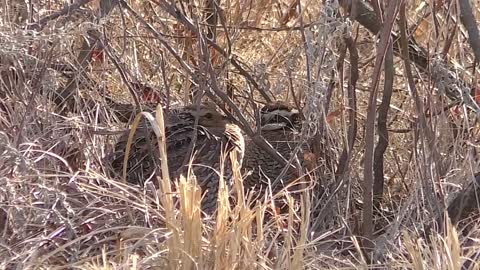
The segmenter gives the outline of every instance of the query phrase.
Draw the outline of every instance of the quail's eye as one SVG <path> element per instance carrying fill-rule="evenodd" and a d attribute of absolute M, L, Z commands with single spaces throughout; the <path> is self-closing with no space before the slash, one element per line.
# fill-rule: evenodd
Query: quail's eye
<path fill-rule="evenodd" d="M 205 118 L 210 119 L 213 117 L 212 113 L 207 113 L 203 116 L 205 116 Z"/>

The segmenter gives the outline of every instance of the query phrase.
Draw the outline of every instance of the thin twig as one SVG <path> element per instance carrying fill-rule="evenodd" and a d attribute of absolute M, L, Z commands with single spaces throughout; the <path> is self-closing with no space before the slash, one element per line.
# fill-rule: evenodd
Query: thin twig
<path fill-rule="evenodd" d="M 36 30 L 37 31 L 41 31 L 49 21 L 54 20 L 60 17 L 65 15 L 70 14 L 92 1 L 93 0 L 78 0 L 78 1 L 70 5 L 66 6 L 62 9 L 56 12 L 46 16 L 40 19 L 38 22 L 28 26 L 28 29 Z"/>

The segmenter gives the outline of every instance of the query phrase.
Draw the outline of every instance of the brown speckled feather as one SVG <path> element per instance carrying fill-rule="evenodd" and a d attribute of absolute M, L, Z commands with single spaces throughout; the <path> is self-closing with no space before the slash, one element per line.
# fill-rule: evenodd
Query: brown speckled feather
<path fill-rule="evenodd" d="M 173 181 L 182 174 L 186 176 L 190 159 L 193 155 L 192 170 L 205 195 L 201 205 L 204 211 L 211 214 L 216 208 L 219 183 L 220 159 L 222 151 L 226 151 L 224 167 L 224 177 L 227 185 L 231 186 L 232 167 L 228 154 L 233 151 L 237 152 L 238 162 L 241 167 L 245 146 L 243 136 L 239 127 L 231 123 L 222 115 L 213 109 L 202 105 L 198 112 L 195 106 L 188 106 L 171 112 L 166 118 L 167 153 L 169 173 Z M 128 170 L 127 181 L 142 184 L 153 176 L 161 176 L 157 141 L 153 131 L 144 127 L 137 131 L 128 162 Z M 121 173 L 128 134 L 124 134 L 118 141 L 116 145 L 116 150 L 112 163 L 112 168 Z M 195 115 L 198 115 L 198 125 L 195 129 Z M 196 133 L 196 141 L 192 144 Z"/>

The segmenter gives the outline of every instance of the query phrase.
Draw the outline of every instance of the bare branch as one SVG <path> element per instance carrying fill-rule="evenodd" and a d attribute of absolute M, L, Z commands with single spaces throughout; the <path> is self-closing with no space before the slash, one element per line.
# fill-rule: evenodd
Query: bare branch
<path fill-rule="evenodd" d="M 387 123 L 388 113 L 393 89 L 394 75 L 393 50 L 392 42 L 390 42 L 386 53 L 384 65 L 385 69 L 385 77 L 382 101 L 378 109 L 377 125 L 379 138 L 374 153 L 374 182 L 373 189 L 374 203 L 376 204 L 381 202 L 383 196 L 384 186 L 384 154 L 389 142 L 388 141 L 389 135 L 388 137 Z"/>
<path fill-rule="evenodd" d="M 462 23 L 468 31 L 469 39 L 469 43 L 474 53 L 476 62 L 479 63 L 480 61 L 480 37 L 478 27 L 477 25 L 478 23 L 473 13 L 471 5 L 469 0 L 458 0 L 459 5 L 460 9 L 460 19 Z"/>
<path fill-rule="evenodd" d="M 348 92 L 348 115 L 349 123 L 347 139 L 346 145 L 344 147 L 341 154 L 338 165 L 337 170 L 335 174 L 341 178 L 343 178 L 350 161 L 350 160 L 355 142 L 357 131 L 357 122 L 356 117 L 357 107 L 356 96 L 355 91 L 358 78 L 358 51 L 356 47 L 354 39 L 350 37 L 345 39 L 346 45 L 349 51 L 350 57 L 350 73 L 348 86 L 347 90 Z"/>
<path fill-rule="evenodd" d="M 444 85 L 442 89 L 448 98 L 454 101 L 460 101 L 465 103 L 469 109 L 476 111 L 479 116 L 480 114 L 480 108 L 471 102 L 471 97 L 467 97 L 464 91 L 457 91 L 460 89 L 469 84 L 456 77 L 454 72 L 429 72 L 436 67 L 432 67 L 427 53 L 427 50 L 418 44 L 412 36 L 407 41 L 408 51 L 407 53 L 410 59 L 422 73 L 430 77 L 431 81 L 449 81 L 447 88 Z M 373 10 L 365 1 L 351 0 L 341 0 L 340 4 L 347 9 L 351 3 L 355 8 L 357 13 L 356 20 L 363 26 L 374 34 L 377 34 L 380 30 L 382 26 L 378 17 Z M 396 33 L 391 33 L 394 42 L 393 45 L 394 53 L 398 56 L 402 56 L 402 53 L 400 49 L 399 38 Z M 468 89 L 472 89 L 472 87 L 467 87 Z"/>
<path fill-rule="evenodd" d="M 364 187 L 363 196 L 364 202 L 362 226 L 363 226 L 363 234 L 366 239 L 365 244 L 365 248 L 372 248 L 373 230 L 373 158 L 374 150 L 375 124 L 377 91 L 378 83 L 380 80 L 381 67 L 388 47 L 390 42 L 392 42 L 390 34 L 397 14 L 399 1 L 393 1 L 389 3 L 386 12 L 386 19 L 383 25 L 382 31 L 380 35 L 380 42 L 378 47 L 372 80 L 371 84 L 366 123 L 365 146 L 364 173 Z"/>
<path fill-rule="evenodd" d="M 264 99 L 268 102 L 272 101 L 265 91 L 254 79 L 240 64 L 234 55 L 229 54 L 224 50 L 216 43 L 212 40 L 206 39 L 207 43 L 229 61 L 248 82 L 253 85 L 255 89 L 257 89 Z M 180 12 L 174 4 L 170 4 L 163 0 L 156 1 L 156 0 L 151 1 L 155 3 L 161 7 L 180 22 L 184 25 L 198 37 L 200 33 L 197 27 L 187 18 L 186 18 L 182 12 Z M 127 3 L 123 0 L 120 0 L 123 5 Z"/>
<path fill-rule="evenodd" d="M 424 107 L 421 99 L 417 91 L 408 54 L 408 44 L 406 34 L 407 24 L 405 12 L 405 4 L 402 2 L 400 9 L 400 32 L 401 36 L 400 41 L 402 50 L 405 69 L 405 73 L 411 94 L 412 94 L 418 117 L 420 123 L 421 131 L 423 134 L 423 138 L 429 149 L 431 157 L 431 161 L 435 163 L 435 168 L 437 172 L 437 177 L 442 176 L 442 164 L 435 146 L 436 141 L 433 132 L 427 124 L 427 121 L 424 112 Z M 425 193 L 429 201 L 432 205 L 435 215 L 439 216 L 441 211 L 438 200 L 435 197 L 432 183 L 428 182 L 428 179 L 425 179 L 424 185 L 428 189 Z M 427 175 L 431 175 L 427 171 Z M 425 170 L 429 170 L 425 168 Z"/>

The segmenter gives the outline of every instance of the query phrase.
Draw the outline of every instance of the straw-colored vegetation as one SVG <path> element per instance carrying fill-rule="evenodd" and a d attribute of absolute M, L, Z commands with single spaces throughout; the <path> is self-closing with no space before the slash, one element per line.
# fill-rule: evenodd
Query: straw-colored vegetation
<path fill-rule="evenodd" d="M 370 267 L 393 269 L 480 269 L 480 248 L 475 176 L 480 170 L 480 93 L 477 86 L 479 50 L 478 25 L 480 5 L 474 1 L 446 1 L 392 1 L 379 1 L 380 7 L 369 5 L 375 1 L 268 1 L 224 0 L 168 1 L 79 0 L 72 2 L 3 0 L 0 5 L 0 225 L 0 269 L 366 269 Z M 233 191 L 221 184 L 216 216 L 204 217 L 200 211 L 201 192 L 192 174 L 172 182 L 166 174 L 158 178 L 158 185 L 133 186 L 108 173 L 107 159 L 119 134 L 136 118 L 150 114 L 149 120 L 158 127 L 159 141 L 165 141 L 160 107 L 152 111 L 157 102 L 168 108 L 192 102 L 192 96 L 208 99 L 229 110 L 244 127 L 248 125 L 255 134 L 255 111 L 268 101 L 282 101 L 302 109 L 304 117 L 302 136 L 324 150 L 314 153 L 316 186 L 322 186 L 323 193 L 307 186 L 300 196 L 286 192 L 274 195 L 287 203 L 287 213 L 280 214 L 270 200 L 252 204 L 242 188 L 242 170 L 235 162 Z"/>

